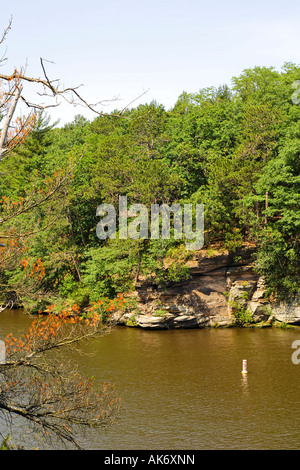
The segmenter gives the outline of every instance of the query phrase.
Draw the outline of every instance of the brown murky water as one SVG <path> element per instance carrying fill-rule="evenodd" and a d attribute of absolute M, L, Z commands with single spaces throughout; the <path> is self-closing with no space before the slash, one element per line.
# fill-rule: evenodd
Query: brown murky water
<path fill-rule="evenodd" d="M 300 366 L 292 363 L 292 342 L 300 339 L 300 330 L 268 329 L 218 329 L 151 331 L 118 327 L 110 334 L 85 347 L 85 351 L 93 355 L 74 357 L 83 373 L 95 377 L 97 381 L 110 381 L 114 383 L 123 403 L 123 409 L 118 421 L 113 427 L 105 431 L 91 432 L 87 438 L 82 436 L 78 439 L 86 449 L 131 449 L 162 450 L 173 449 L 190 450 L 213 449 L 300 449 Z M 7 333 L 21 331 L 30 323 L 30 319 L 20 311 L 0 313 L 0 338 L 4 337 Z M 243 358 L 248 360 L 248 372 L 246 376 L 241 375 Z"/>

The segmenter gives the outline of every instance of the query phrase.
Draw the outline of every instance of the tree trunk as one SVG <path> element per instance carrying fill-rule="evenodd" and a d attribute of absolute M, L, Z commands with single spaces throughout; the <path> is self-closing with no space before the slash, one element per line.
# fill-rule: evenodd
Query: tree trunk
<path fill-rule="evenodd" d="M 11 120 L 15 111 L 16 107 L 22 91 L 22 86 L 18 86 L 16 90 L 13 100 L 10 107 L 3 127 L 2 130 L 0 138 L 0 162 L 2 159 L 4 154 L 7 149 L 5 149 L 7 135 Z"/>
<path fill-rule="evenodd" d="M 265 210 L 269 209 L 268 208 L 268 191 L 266 191 L 265 200 Z M 268 217 L 266 213 L 265 215 L 265 226 L 266 226 L 268 221 Z"/>
<path fill-rule="evenodd" d="M 74 235 L 72 222 L 70 210 L 69 206 L 67 206 L 67 219 L 70 226 L 72 242 L 74 246 L 75 244 L 75 239 Z M 76 252 L 74 257 L 72 254 L 72 259 L 75 267 L 79 283 L 80 281 L 81 283 L 81 272 L 80 272 L 77 254 Z"/>
<path fill-rule="evenodd" d="M 141 250 L 139 250 L 138 253 L 138 263 L 136 275 L 135 282 L 138 282 L 139 278 L 140 269 L 141 265 Z"/>

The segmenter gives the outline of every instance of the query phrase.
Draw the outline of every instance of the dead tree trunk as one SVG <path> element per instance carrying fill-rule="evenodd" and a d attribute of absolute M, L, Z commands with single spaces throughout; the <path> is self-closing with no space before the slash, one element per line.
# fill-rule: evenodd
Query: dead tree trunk
<path fill-rule="evenodd" d="M 2 160 L 4 153 L 8 150 L 5 148 L 6 144 L 7 135 L 11 120 L 15 111 L 17 104 L 18 101 L 21 95 L 22 90 L 22 86 L 18 86 L 20 87 L 17 87 L 12 102 L 5 120 L 4 125 L 1 132 L 0 141 L 0 161 Z"/>

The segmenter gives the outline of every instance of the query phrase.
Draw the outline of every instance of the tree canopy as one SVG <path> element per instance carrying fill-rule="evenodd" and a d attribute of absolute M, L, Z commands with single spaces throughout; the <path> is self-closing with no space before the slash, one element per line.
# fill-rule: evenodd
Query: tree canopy
<path fill-rule="evenodd" d="M 119 196 L 126 195 L 130 204 L 141 203 L 150 208 L 151 204 L 200 203 L 205 205 L 205 247 L 217 243 L 231 251 L 244 243 L 254 243 L 257 249 L 257 268 L 266 278 L 270 292 L 277 295 L 297 295 L 299 288 L 299 107 L 292 102 L 293 84 L 300 74 L 300 67 L 287 62 L 279 72 L 271 67 L 257 67 L 243 71 L 239 77 L 233 77 L 231 86 L 203 89 L 195 93 L 183 92 L 170 111 L 154 101 L 122 112 L 122 120 L 118 110 L 89 121 L 78 115 L 72 123 L 59 127 L 51 125 L 46 113 L 40 113 L 27 137 L 1 163 L 1 190 L 2 241 L 8 245 L 1 253 L 1 301 L 5 302 L 11 293 L 19 302 L 38 310 L 54 302 L 78 302 L 84 308 L 102 294 L 113 298 L 116 294 L 130 290 L 138 276 L 155 278 L 160 283 L 187 275 L 178 260 L 188 256 L 181 240 L 130 240 L 120 243 L 116 240 L 99 240 L 96 235 L 96 207 L 102 203 L 111 203 L 117 208 Z M 38 283 L 31 280 L 28 267 L 36 269 L 38 259 L 43 269 Z M 163 260 L 174 255 L 174 269 L 165 269 Z M 29 196 L 36 201 L 28 211 L 25 204 Z"/>

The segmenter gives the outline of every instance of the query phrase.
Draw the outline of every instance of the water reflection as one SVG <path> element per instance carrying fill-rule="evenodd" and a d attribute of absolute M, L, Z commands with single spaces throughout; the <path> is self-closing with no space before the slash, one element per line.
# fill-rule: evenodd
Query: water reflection
<path fill-rule="evenodd" d="M 242 384 L 242 391 L 246 394 L 248 391 L 248 374 L 241 374 L 242 376 L 241 380 Z"/>

